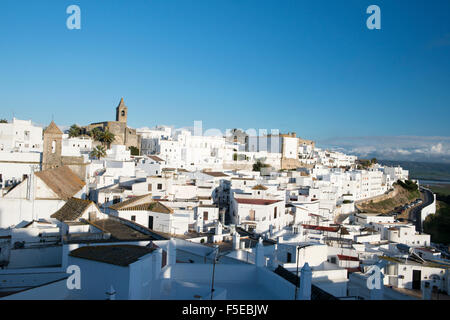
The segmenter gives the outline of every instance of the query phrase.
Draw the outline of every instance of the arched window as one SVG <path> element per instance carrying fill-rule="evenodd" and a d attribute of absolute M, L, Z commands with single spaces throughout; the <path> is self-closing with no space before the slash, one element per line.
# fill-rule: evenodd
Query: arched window
<path fill-rule="evenodd" d="M 56 141 L 54 141 L 56 140 L 52 141 L 52 153 L 55 153 L 56 151 Z"/>
<path fill-rule="evenodd" d="M 122 116 L 125 116 L 125 110 L 122 110 L 121 113 Z"/>

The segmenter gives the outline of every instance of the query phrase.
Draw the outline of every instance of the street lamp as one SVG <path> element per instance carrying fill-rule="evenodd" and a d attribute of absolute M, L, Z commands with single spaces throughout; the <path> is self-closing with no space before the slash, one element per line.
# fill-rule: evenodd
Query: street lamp
<path fill-rule="evenodd" d="M 216 262 L 218 259 L 218 253 L 219 249 L 218 245 L 215 245 L 214 248 L 214 252 L 213 269 L 212 276 L 211 293 L 211 300 L 213 300 L 214 286 L 215 268 Z"/>
<path fill-rule="evenodd" d="M 297 278 L 296 281 L 295 298 L 294 300 L 297 300 L 297 295 L 299 284 L 299 279 L 300 281 L 299 274 L 299 254 L 300 246 L 297 245 L 296 247 L 297 253 L 296 258 L 297 262 L 296 267 L 296 274 Z"/>

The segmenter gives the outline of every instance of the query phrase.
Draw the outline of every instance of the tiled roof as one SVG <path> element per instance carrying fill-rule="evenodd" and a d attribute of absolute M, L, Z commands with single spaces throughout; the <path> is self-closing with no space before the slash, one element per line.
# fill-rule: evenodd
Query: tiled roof
<path fill-rule="evenodd" d="M 46 129 L 45 128 L 44 134 L 60 134 L 62 135 L 63 133 L 54 122 L 53 120 Z"/>
<path fill-rule="evenodd" d="M 149 211 L 163 213 L 169 214 L 173 213 L 173 209 L 170 208 L 162 204 L 161 202 L 157 201 L 153 201 L 146 203 L 140 204 L 133 206 L 128 206 L 118 210 L 129 211 Z"/>
<path fill-rule="evenodd" d="M 268 188 L 260 184 L 255 186 L 251 189 L 254 190 L 267 190 Z"/>
<path fill-rule="evenodd" d="M 72 197 L 68 200 L 64 206 L 50 216 L 51 218 L 55 218 L 60 221 L 74 221 L 81 217 L 86 210 L 91 204 L 95 205 L 93 201 L 88 200 L 84 200 Z"/>
<path fill-rule="evenodd" d="M 137 196 L 129 199 L 122 202 L 117 203 L 110 206 L 109 208 L 115 210 L 123 209 L 129 207 L 134 206 L 139 204 L 148 202 L 151 200 L 152 196 L 151 194 L 147 194 L 145 195 Z"/>
<path fill-rule="evenodd" d="M 263 205 L 270 205 L 281 201 L 282 200 L 277 200 L 259 199 L 255 199 L 239 198 L 235 198 L 236 202 L 237 202 L 240 204 L 244 204 Z"/>
<path fill-rule="evenodd" d="M 304 224 L 302 225 L 305 229 L 309 229 L 322 231 L 333 232 L 337 232 L 339 229 L 339 227 L 330 227 L 322 226 L 308 225 Z"/>
<path fill-rule="evenodd" d="M 123 241 L 131 241 L 138 240 L 153 239 L 152 235 L 148 235 L 137 230 L 119 221 L 109 218 L 111 219 L 103 219 L 92 221 L 88 221 L 88 223 L 101 230 L 104 232 L 110 233 L 112 238 L 116 240 Z"/>
<path fill-rule="evenodd" d="M 159 157 L 154 155 L 149 155 L 148 157 L 155 161 L 159 162 L 163 162 L 165 160 Z"/>
<path fill-rule="evenodd" d="M 66 166 L 62 166 L 54 169 L 46 170 L 34 173 L 39 178 L 53 191 L 63 200 L 67 200 L 72 197 L 83 188 L 85 184 L 70 168 Z"/>
<path fill-rule="evenodd" d="M 338 260 L 347 261 L 359 261 L 358 257 L 343 255 L 339 255 L 339 254 L 336 256 L 340 259 Z"/>
<path fill-rule="evenodd" d="M 203 172 L 203 173 L 209 175 L 209 176 L 218 177 L 228 177 L 228 175 L 227 175 L 222 172 L 205 171 L 203 171 Z"/>
<path fill-rule="evenodd" d="M 142 257 L 154 251 L 155 249 L 147 247 L 138 246 L 134 245 L 103 245 L 101 246 L 85 246 L 71 251 L 69 255 L 73 257 L 96 261 L 121 266 L 127 266 L 137 261 Z"/>

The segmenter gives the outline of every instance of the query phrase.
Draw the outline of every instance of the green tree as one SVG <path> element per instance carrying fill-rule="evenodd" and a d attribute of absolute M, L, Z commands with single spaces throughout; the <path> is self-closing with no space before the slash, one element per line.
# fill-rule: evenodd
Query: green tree
<path fill-rule="evenodd" d="M 0 119 L 0 123 L 7 123 L 9 122 L 5 119 Z"/>
<path fill-rule="evenodd" d="M 77 137 L 81 135 L 81 129 L 78 125 L 74 124 L 70 127 L 69 132 L 69 134 L 68 132 L 70 138 L 75 137 Z"/>
<path fill-rule="evenodd" d="M 135 156 L 139 156 L 140 154 L 140 152 L 138 148 L 133 146 L 130 146 L 129 149 L 131 153 L 131 155 Z"/>
<path fill-rule="evenodd" d="M 100 141 L 103 143 L 107 145 L 108 149 L 109 149 L 111 144 L 115 139 L 115 135 L 111 132 L 108 130 L 106 130 L 101 134 Z"/>
<path fill-rule="evenodd" d="M 269 165 L 264 163 L 260 160 L 257 160 L 256 163 L 253 164 L 253 171 L 260 171 L 261 169 L 261 168 L 265 167 L 269 167 Z"/>
<path fill-rule="evenodd" d="M 104 147 L 102 146 L 96 146 L 91 153 L 91 157 L 98 159 L 100 159 L 106 156 L 106 151 Z"/>

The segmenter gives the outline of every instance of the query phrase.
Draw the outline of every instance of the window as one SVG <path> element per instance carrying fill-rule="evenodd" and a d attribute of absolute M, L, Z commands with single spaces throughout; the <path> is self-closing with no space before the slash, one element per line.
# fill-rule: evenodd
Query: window
<path fill-rule="evenodd" d="M 157 188 L 158 190 L 162 190 L 162 184 L 157 184 Z"/>
<path fill-rule="evenodd" d="M 292 261 L 292 255 L 289 251 L 287 254 L 287 263 L 291 263 Z"/>
<path fill-rule="evenodd" d="M 208 213 L 209 212 L 205 211 L 203 213 L 203 220 L 206 221 L 208 220 Z"/>
<path fill-rule="evenodd" d="M 120 201 L 120 197 L 116 196 L 114 196 L 113 200 L 113 204 L 119 203 Z"/>
<path fill-rule="evenodd" d="M 152 191 L 152 184 L 150 184 L 152 183 L 148 184 L 148 191 Z"/>
<path fill-rule="evenodd" d="M 275 207 L 274 210 L 274 219 L 278 218 L 277 217 L 277 207 Z"/>
<path fill-rule="evenodd" d="M 56 141 L 54 141 L 56 140 L 52 141 L 52 153 L 55 153 L 56 151 Z"/>
<path fill-rule="evenodd" d="M 250 211 L 249 209 L 249 220 L 254 221 L 255 219 L 255 210 L 251 209 Z"/>
<path fill-rule="evenodd" d="M 121 115 L 124 116 L 125 116 L 125 112 L 126 111 L 122 110 Z"/>
<path fill-rule="evenodd" d="M 134 215 L 131 216 L 131 221 L 136 221 L 136 216 Z"/>

